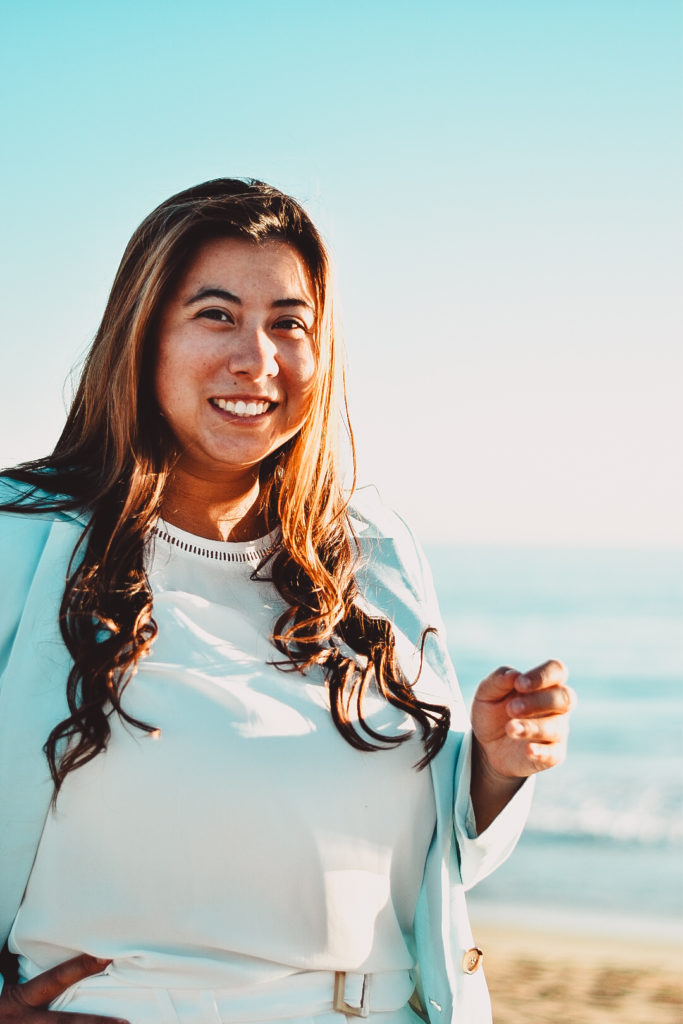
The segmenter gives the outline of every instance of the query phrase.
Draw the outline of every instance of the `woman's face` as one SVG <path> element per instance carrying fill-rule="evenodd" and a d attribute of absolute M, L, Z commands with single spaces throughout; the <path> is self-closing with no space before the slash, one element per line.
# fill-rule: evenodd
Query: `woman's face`
<path fill-rule="evenodd" d="M 203 244 L 163 309 L 159 329 L 155 387 L 159 407 L 182 450 L 181 465 L 187 470 L 206 479 L 221 479 L 253 468 L 300 430 L 308 412 L 315 370 L 314 333 L 316 315 L 313 291 L 305 265 L 294 247 L 279 241 L 256 243 L 238 239 L 216 239 Z"/>

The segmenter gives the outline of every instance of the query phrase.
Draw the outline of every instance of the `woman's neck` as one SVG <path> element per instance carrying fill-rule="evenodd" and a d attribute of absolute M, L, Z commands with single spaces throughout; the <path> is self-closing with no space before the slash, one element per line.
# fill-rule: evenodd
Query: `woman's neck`
<path fill-rule="evenodd" d="M 266 533 L 265 519 L 259 499 L 259 481 L 257 473 L 226 481 L 217 482 L 199 477 L 177 466 L 166 487 L 162 503 L 162 516 L 169 523 L 197 536 L 215 540 L 244 541 L 256 539 Z"/>

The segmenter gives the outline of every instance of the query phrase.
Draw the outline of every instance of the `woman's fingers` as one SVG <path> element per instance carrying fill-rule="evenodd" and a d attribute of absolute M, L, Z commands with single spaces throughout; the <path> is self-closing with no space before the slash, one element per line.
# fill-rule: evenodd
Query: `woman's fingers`
<path fill-rule="evenodd" d="M 503 778 L 522 778 L 561 763 L 566 755 L 570 712 L 576 702 L 574 691 L 567 685 L 568 671 L 562 662 L 551 660 L 523 673 L 511 668 L 500 668 L 485 679 L 478 687 L 472 707 L 472 724 L 475 736 L 490 768 Z"/>
<path fill-rule="evenodd" d="M 533 692 L 557 686 L 562 686 L 567 682 L 569 675 L 567 667 L 561 662 L 557 660 L 550 660 L 522 674 L 519 673 L 514 686 L 521 692 Z"/>
<path fill-rule="evenodd" d="M 476 696 L 478 700 L 489 702 L 495 702 L 507 697 L 514 688 L 516 679 L 520 676 L 520 672 L 513 668 L 505 666 L 501 666 L 484 679 L 478 686 Z"/>
<path fill-rule="evenodd" d="M 522 718 L 552 715 L 564 715 L 576 705 L 576 694 L 567 684 L 568 670 L 563 663 L 553 660 L 517 676 L 514 685 L 514 692 L 507 704 L 508 714 L 514 718 Z"/>
<path fill-rule="evenodd" d="M 552 715 L 566 715 L 576 703 L 576 695 L 571 688 L 564 686 L 555 686 L 550 689 L 540 690 L 534 693 L 528 693 L 523 695 L 517 694 L 508 701 L 507 709 L 509 716 L 517 718 L 529 718 Z"/>
<path fill-rule="evenodd" d="M 553 716 L 546 718 L 533 718 L 521 720 L 513 719 L 508 722 L 505 729 L 507 735 L 515 739 L 525 739 L 535 743 L 550 744 L 563 742 L 568 734 L 568 722 L 566 718 L 557 716 Z"/>
<path fill-rule="evenodd" d="M 567 741 L 569 730 L 569 720 L 567 715 L 553 715 L 546 718 L 529 718 L 521 720 L 515 719 L 508 721 L 505 727 L 506 735 L 516 741 L 520 741 L 516 757 L 518 763 L 535 771 L 542 771 L 560 764 L 565 760 L 567 752 Z"/>
<path fill-rule="evenodd" d="M 524 673 L 508 667 L 500 667 L 479 684 L 476 695 L 476 700 L 489 704 L 503 704 L 511 718 L 520 718 L 567 714 L 576 704 L 576 695 L 572 688 L 566 685 L 569 673 L 565 665 L 558 660 L 551 660 Z"/>
<path fill-rule="evenodd" d="M 96 1015 L 46 1010 L 49 1004 L 71 986 L 92 975 L 100 973 L 111 961 L 107 959 L 99 959 L 86 954 L 82 954 L 57 965 L 23 984 L 5 985 L 0 996 L 0 1024 L 128 1024 L 128 1022 L 117 1018 Z"/>
<path fill-rule="evenodd" d="M 514 668 L 503 666 L 499 667 L 480 683 L 477 692 L 478 699 L 493 702 L 503 699 L 515 691 L 520 694 L 530 694 L 565 685 L 569 676 L 568 668 L 561 661 L 551 660 L 524 673 Z"/>
<path fill-rule="evenodd" d="M 106 959 L 99 959 L 86 954 L 82 954 L 55 966 L 16 988 L 20 990 L 21 997 L 26 1005 L 37 1008 L 45 1007 L 71 986 L 89 976 L 102 972 L 111 961 Z"/>

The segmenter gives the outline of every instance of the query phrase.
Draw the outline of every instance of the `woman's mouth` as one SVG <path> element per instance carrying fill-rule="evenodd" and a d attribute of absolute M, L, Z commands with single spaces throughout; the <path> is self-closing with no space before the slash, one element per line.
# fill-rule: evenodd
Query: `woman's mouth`
<path fill-rule="evenodd" d="M 261 400 L 249 400 L 237 399 L 237 400 L 215 397 L 208 400 L 213 406 L 227 412 L 237 416 L 250 417 L 262 415 L 269 411 L 276 404 L 269 401 Z"/>

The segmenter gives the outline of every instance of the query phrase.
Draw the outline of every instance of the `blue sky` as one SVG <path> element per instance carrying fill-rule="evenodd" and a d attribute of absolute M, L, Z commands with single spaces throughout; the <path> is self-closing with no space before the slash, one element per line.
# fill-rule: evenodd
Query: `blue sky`
<path fill-rule="evenodd" d="M 106 4 L 27 2 L 4 6 L 1 56 L 3 161 L 0 332 L 3 357 L 0 463 L 31 457 L 50 449 L 64 416 L 63 383 L 92 337 L 125 242 L 142 216 L 176 189 L 221 174 L 254 175 L 297 195 L 320 224 L 336 258 L 350 373 L 350 396 L 363 480 L 376 481 L 389 502 L 406 512 L 424 539 L 495 543 L 681 544 L 683 515 L 680 288 L 682 264 L 681 6 L 668 0 L 603 2 L 343 3 L 121 2 Z"/>

